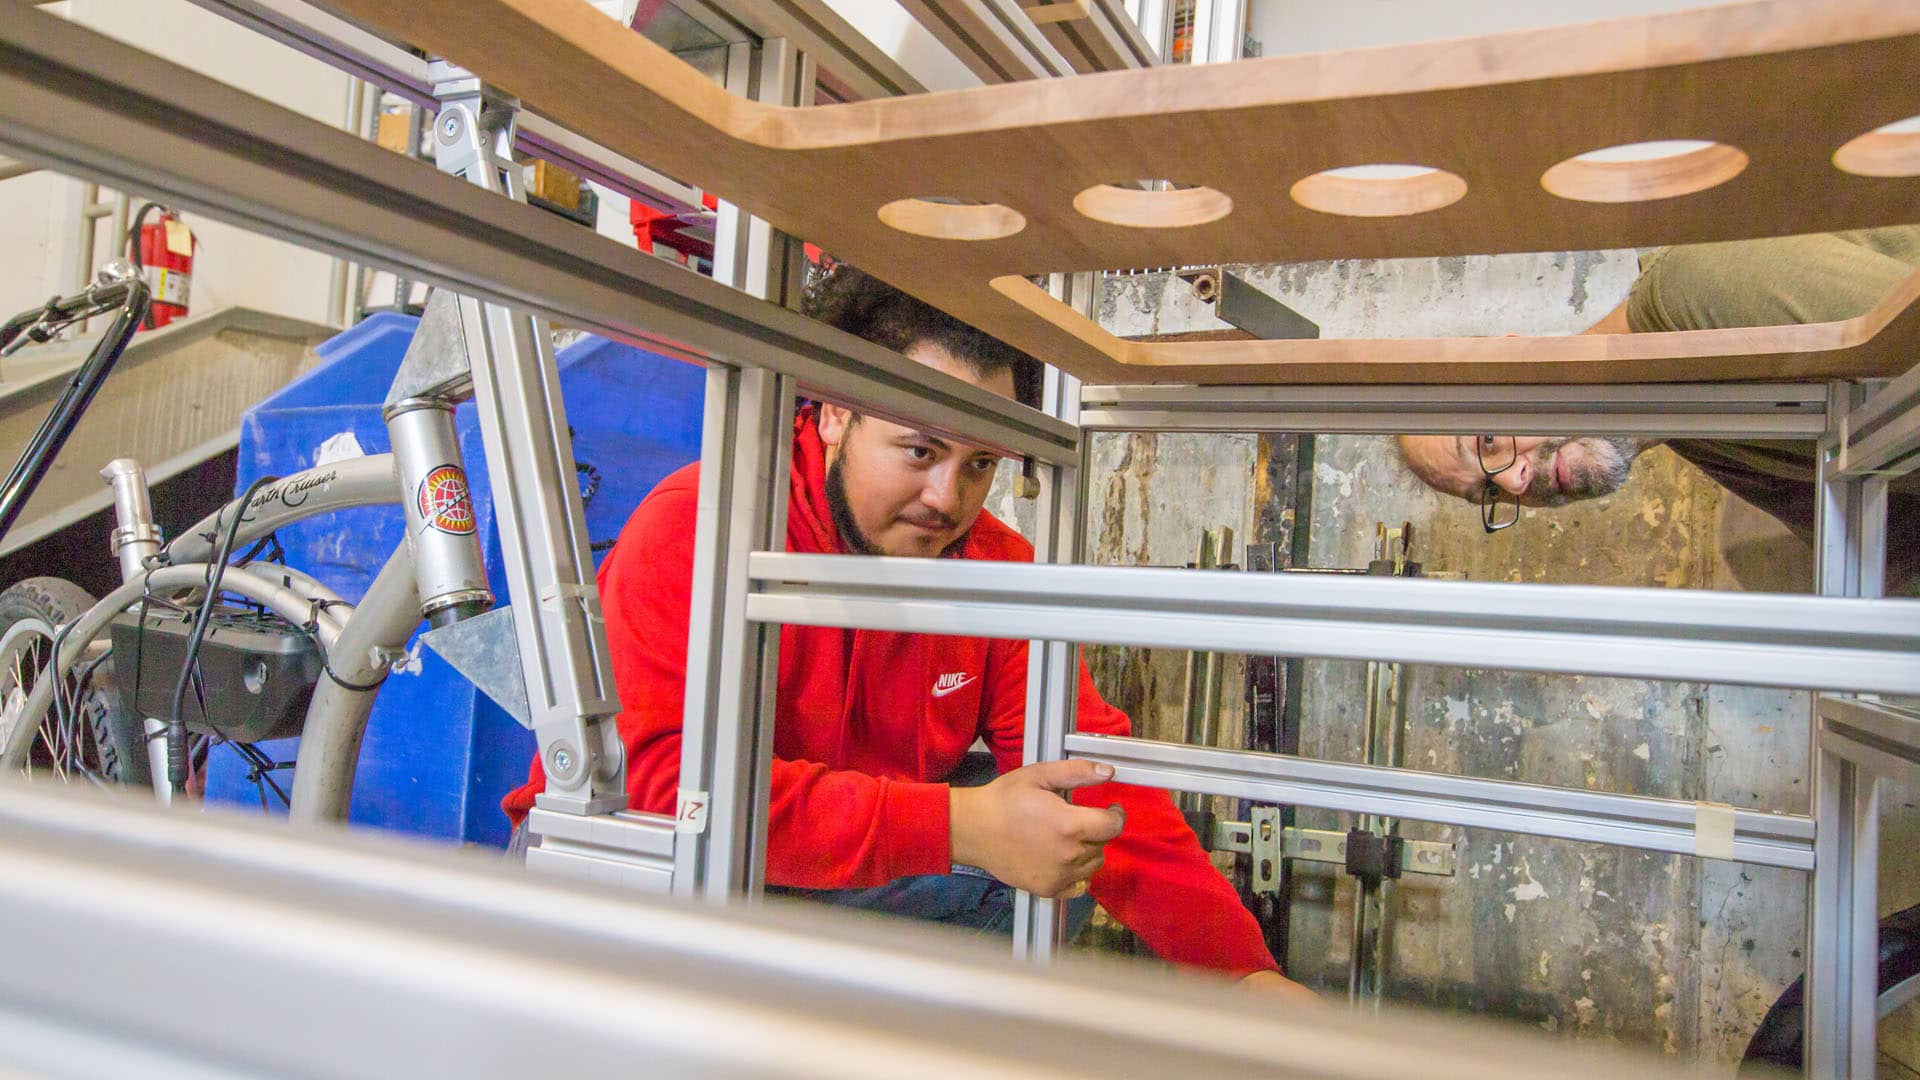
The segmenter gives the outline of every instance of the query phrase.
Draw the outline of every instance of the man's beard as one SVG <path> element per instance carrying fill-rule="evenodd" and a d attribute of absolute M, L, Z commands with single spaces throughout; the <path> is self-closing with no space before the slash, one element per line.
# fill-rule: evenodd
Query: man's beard
<path fill-rule="evenodd" d="M 1538 451 L 1538 460 L 1547 463 L 1546 467 L 1536 469 L 1529 494 L 1541 505 L 1560 506 L 1577 500 L 1611 494 L 1625 484 L 1630 475 L 1634 461 L 1647 444 L 1642 440 L 1628 437 L 1584 436 L 1545 441 Z M 1569 459 L 1568 470 L 1572 491 L 1562 493 L 1555 486 L 1551 461 L 1557 450 L 1571 443 L 1580 444 L 1589 451 L 1578 466 Z"/>
<path fill-rule="evenodd" d="M 825 485 L 825 492 L 833 522 L 844 547 L 852 553 L 867 555 L 886 555 L 863 532 L 856 521 L 846 493 L 842 465 L 847 455 L 843 450 L 828 467 Z M 952 557 L 965 547 L 971 532 L 970 527 L 940 551 L 937 557 Z"/>

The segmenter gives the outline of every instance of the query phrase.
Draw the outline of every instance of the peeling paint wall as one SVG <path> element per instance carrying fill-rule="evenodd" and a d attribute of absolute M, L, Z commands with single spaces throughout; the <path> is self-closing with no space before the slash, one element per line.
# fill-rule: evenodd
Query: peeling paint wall
<path fill-rule="evenodd" d="M 1581 1037 L 1616 1040 L 1725 1064 L 1736 1059 L 1766 1009 L 1800 970 L 1806 878 L 1798 873 L 1410 822 L 1406 835 L 1462 843 L 1458 879 L 1404 878 L 1391 897 L 1390 999 L 1493 1014 Z M 1805 812 L 1808 702 L 1805 694 L 1694 684 L 1519 674 L 1496 670 L 1408 668 L 1405 764 L 1439 772 Z M 1430 492 L 1402 469 L 1391 439 L 1323 435 L 1317 440 L 1310 561 L 1317 566 L 1362 566 L 1373 554 L 1375 521 L 1414 522 L 1417 557 L 1430 569 L 1483 580 L 1805 592 L 1811 580 L 1811 553 L 1770 518 L 1732 497 L 1664 448 L 1645 453 L 1630 483 L 1614 496 L 1558 511 L 1526 511 L 1518 527 L 1487 536 L 1473 506 Z M 1328 262 L 1238 271 L 1322 326 L 1325 337 L 1395 337 L 1577 332 L 1617 305 L 1638 271 L 1633 251 L 1370 262 Z M 1191 559 L 1200 528 L 1232 523 L 1241 538 L 1255 517 L 1256 437 L 1119 435 L 1096 437 L 1090 516 L 1093 562 L 1174 565 Z M 1290 968 L 1298 978 L 1343 993 L 1352 925 L 1350 878 L 1306 872 L 1295 897 Z M 1144 650 L 1090 650 L 1102 692 L 1133 713 L 1142 735 L 1178 738 L 1184 655 Z M 1306 668 L 1303 754 L 1359 761 L 1365 664 L 1310 661 Z M 1179 279 L 1159 273 L 1110 280 L 1099 311 L 1103 325 L 1121 335 L 1222 328 Z M 1914 792 L 1886 792 L 1883 911 L 1920 900 L 1920 870 L 1904 864 L 1917 833 Z M 1230 740 L 1239 729 L 1238 666 L 1229 672 Z M 1302 811 L 1301 825 L 1346 828 L 1339 814 Z M 1914 1025 L 1912 1010 L 1888 1023 Z"/>

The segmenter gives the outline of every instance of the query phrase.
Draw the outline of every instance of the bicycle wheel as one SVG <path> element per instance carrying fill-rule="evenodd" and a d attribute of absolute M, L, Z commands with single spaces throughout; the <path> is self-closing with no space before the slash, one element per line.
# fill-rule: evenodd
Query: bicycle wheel
<path fill-rule="evenodd" d="M 143 722 L 124 708 L 115 683 L 111 657 L 75 664 L 63 689 L 63 706 L 45 716 L 26 763 L 27 773 L 72 782 L 90 780 L 100 783 L 147 787 L 152 783 Z M 78 586 L 59 578 L 37 577 L 22 581 L 0 593 L 0 746 L 21 718 L 26 699 L 48 668 L 58 628 L 93 607 L 94 599 Z"/>
<path fill-rule="evenodd" d="M 1795 981 L 1774 1004 L 1749 1042 L 1737 1073 L 1742 1079 L 1776 1075 L 1778 1069 L 1798 1071 L 1802 1066 L 1804 1039 L 1804 978 Z M 1879 924 L 1879 991 L 1882 995 L 1920 976 L 1920 904 L 1883 918 Z"/>

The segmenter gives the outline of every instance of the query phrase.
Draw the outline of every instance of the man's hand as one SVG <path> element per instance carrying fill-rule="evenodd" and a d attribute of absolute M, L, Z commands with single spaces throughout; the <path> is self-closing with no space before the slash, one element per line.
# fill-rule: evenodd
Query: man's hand
<path fill-rule="evenodd" d="M 1242 978 L 1238 984 L 1243 988 L 1300 1004 L 1318 1007 L 1325 1004 L 1313 991 L 1275 971 L 1256 971 Z"/>
<path fill-rule="evenodd" d="M 1075 760 L 1037 763 L 1002 775 L 983 787 L 950 787 L 950 837 L 953 862 L 980 867 L 1007 884 L 1048 898 L 1066 895 L 1103 865 L 1103 845 L 1120 834 L 1125 818 L 1120 808 L 1097 809 L 1072 806 L 1063 796 L 1067 791 L 1108 782 L 1114 773 L 1110 766 Z"/>

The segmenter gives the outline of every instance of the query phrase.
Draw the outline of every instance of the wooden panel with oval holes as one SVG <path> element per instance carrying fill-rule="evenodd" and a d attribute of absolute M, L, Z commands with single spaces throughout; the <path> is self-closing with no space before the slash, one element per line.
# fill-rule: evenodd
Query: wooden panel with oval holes
<path fill-rule="evenodd" d="M 1868 135 L 1920 110 L 1920 4 L 1864 0 L 1771 0 L 1480 38 L 1193 67 L 1160 67 L 798 110 L 735 99 L 638 35 L 614 33 L 584 0 L 324 0 L 391 37 L 456 60 L 580 133 L 671 175 L 699 184 L 948 311 L 1093 382 L 1402 382 L 1510 383 L 1818 377 L 1903 371 L 1920 352 L 1911 281 L 1868 316 L 1820 326 L 1626 338 L 1174 343 L 1122 343 L 1026 286 L 1021 275 L 1109 268 L 1590 249 L 1744 238 L 1894 224 L 1920 219 L 1920 134 Z M 1568 161 L 1592 150 L 1643 141 L 1692 139 L 1718 145 L 1642 165 Z M 1321 173 L 1375 163 L 1439 170 L 1390 180 Z M 1145 178 L 1187 186 L 1155 194 L 1112 186 Z"/>

